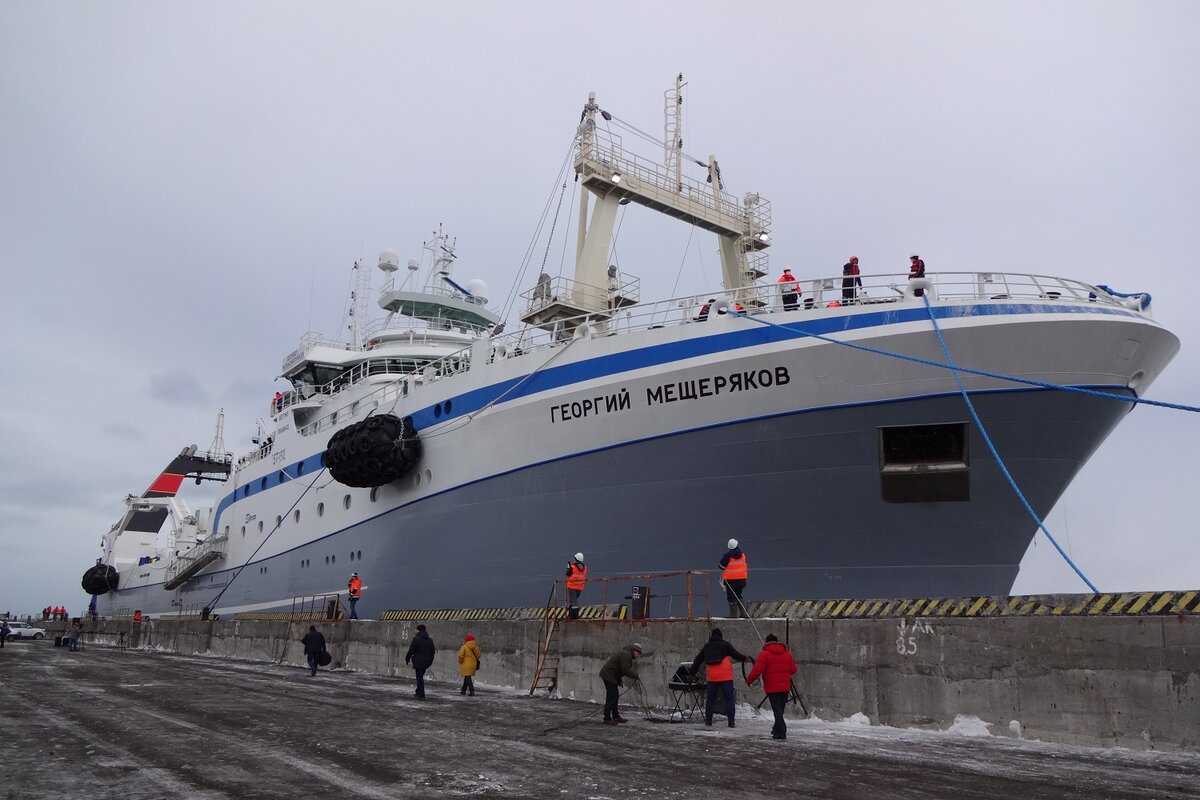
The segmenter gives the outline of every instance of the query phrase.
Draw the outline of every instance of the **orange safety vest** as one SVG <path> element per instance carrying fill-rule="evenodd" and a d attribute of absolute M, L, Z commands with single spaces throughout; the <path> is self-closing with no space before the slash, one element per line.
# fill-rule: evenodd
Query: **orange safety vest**
<path fill-rule="evenodd" d="M 575 563 L 570 564 L 571 573 L 567 580 L 566 585 L 568 589 L 582 591 L 585 586 L 587 567 L 579 565 Z"/>
<path fill-rule="evenodd" d="M 732 657 L 726 656 L 722 661 L 715 665 L 706 665 L 707 682 L 711 683 L 733 680 Z"/>
<path fill-rule="evenodd" d="M 782 294 L 797 294 L 801 293 L 800 284 L 790 273 L 782 276 L 778 279 L 777 283 L 781 285 Z"/>
<path fill-rule="evenodd" d="M 724 581 L 737 580 L 746 580 L 748 577 L 748 570 L 746 557 L 744 553 L 741 557 L 731 557 L 724 569 L 722 577 Z"/>
<path fill-rule="evenodd" d="M 133 616 L 133 620 L 136 621 L 142 621 L 142 615 L 140 611 L 137 611 Z"/>
<path fill-rule="evenodd" d="M 349 582 L 349 594 L 353 597 L 359 597 L 361 594 L 361 589 L 362 583 L 360 578 L 352 578 Z"/>

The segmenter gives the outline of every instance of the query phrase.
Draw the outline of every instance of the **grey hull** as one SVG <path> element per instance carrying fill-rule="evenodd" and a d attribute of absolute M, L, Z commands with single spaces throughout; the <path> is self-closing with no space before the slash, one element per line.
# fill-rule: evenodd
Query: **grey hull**
<path fill-rule="evenodd" d="M 530 467 L 454 489 L 390 511 L 270 559 L 251 563 L 221 598 L 219 608 L 289 609 L 292 596 L 329 591 L 357 570 L 367 584 L 358 614 L 370 618 L 387 609 L 534 606 L 543 604 L 571 553 L 585 551 L 592 578 L 686 570 L 709 570 L 710 578 L 693 586 L 693 613 L 724 613 L 726 599 L 717 587 L 716 564 L 731 536 L 741 540 L 750 565 L 747 599 L 987 595 L 1008 594 L 1036 526 L 998 469 L 979 432 L 971 425 L 969 502 L 885 503 L 880 494 L 878 427 L 970 421 L 962 397 L 951 395 L 777 416 L 642 441 Z M 1047 514 L 1078 470 L 1131 407 L 1126 403 L 1058 391 L 1024 390 L 977 394 L 972 398 L 1005 463 L 1039 516 Z M 128 608 L 169 613 L 172 594 L 155 585 L 100 597 L 102 611 Z M 201 576 L 183 587 L 183 608 L 208 605 L 233 572 L 228 570 Z M 682 578 L 654 583 L 657 610 L 682 616 L 687 605 Z M 634 580 L 605 584 L 593 579 L 583 597 L 586 603 L 622 602 Z"/>

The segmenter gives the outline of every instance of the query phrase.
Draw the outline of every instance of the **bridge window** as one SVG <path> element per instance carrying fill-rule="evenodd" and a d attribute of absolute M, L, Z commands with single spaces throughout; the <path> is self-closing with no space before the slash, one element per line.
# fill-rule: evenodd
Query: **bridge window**
<path fill-rule="evenodd" d="M 968 426 L 966 422 L 935 425 L 899 426 L 879 429 L 878 439 L 882 498 L 887 502 L 900 503 L 969 501 L 969 479 Z"/>

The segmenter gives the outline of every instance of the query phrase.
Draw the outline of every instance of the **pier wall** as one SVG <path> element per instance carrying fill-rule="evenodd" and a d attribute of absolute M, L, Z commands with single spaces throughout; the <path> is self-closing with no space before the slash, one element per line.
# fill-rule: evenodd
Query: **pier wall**
<path fill-rule="evenodd" d="M 796 682 L 814 715 L 826 720 L 839 720 L 861 713 L 878 725 L 948 729 L 961 714 L 980 718 L 994 735 L 1024 737 L 1064 743 L 1150 749 L 1200 751 L 1200 615 L 1142 617 L 1061 617 L 800 619 L 716 620 L 734 646 L 752 656 L 759 652 L 758 632 L 787 640 L 800 665 Z M 648 655 L 638 663 L 651 704 L 673 706 L 666 683 L 680 662 L 692 660 L 709 635 L 710 624 L 694 621 L 566 622 L 558 629 L 559 694 L 576 700 L 602 702 L 603 686 L 596 674 L 607 657 L 626 643 L 640 642 Z M 123 633 L 126 646 L 300 666 L 305 662 L 299 640 L 310 623 L 247 620 L 211 622 L 161 620 L 138 623 L 109 622 L 85 633 L 85 641 L 115 646 Z M 440 620 L 426 622 L 440 650 L 428 677 L 436 681 L 459 682 L 455 654 L 466 633 L 474 633 L 485 653 L 477 682 L 490 686 L 529 690 L 542 624 L 535 620 Z M 389 676 L 412 676 L 403 659 L 417 621 L 317 622 L 337 666 Z M 740 702 L 758 704 L 763 698 L 760 688 L 747 689 L 737 674 Z"/>

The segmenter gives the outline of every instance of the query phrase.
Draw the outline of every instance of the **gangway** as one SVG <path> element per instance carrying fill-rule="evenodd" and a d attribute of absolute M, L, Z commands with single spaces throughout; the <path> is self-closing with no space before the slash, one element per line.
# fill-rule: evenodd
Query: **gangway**
<path fill-rule="evenodd" d="M 213 534 L 203 542 L 185 553 L 177 557 L 168 565 L 165 575 L 166 579 L 162 587 L 166 590 L 173 590 L 198 573 L 207 566 L 220 559 L 224 558 L 227 538 L 224 534 Z"/>

